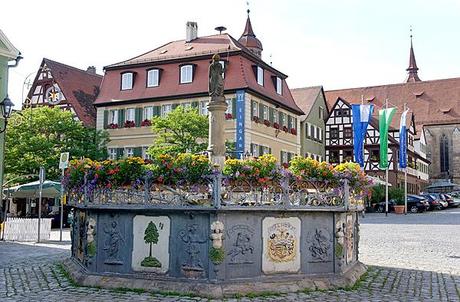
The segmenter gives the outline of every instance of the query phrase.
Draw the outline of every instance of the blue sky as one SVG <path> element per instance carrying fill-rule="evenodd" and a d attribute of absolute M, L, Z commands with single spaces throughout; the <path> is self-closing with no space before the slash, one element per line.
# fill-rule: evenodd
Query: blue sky
<path fill-rule="evenodd" d="M 254 31 L 263 44 L 263 57 L 266 62 L 273 61 L 273 66 L 289 76 L 288 81 L 291 88 L 318 85 L 324 85 L 325 90 L 403 82 L 405 78 L 409 52 L 409 26 L 413 27 L 415 52 L 421 80 L 460 77 L 460 41 L 458 37 L 460 26 L 460 1 L 448 0 L 429 1 L 401 0 L 374 1 L 354 0 L 304 0 L 253 0 L 249 3 Z M 94 64 L 100 74 L 103 66 L 129 58 L 159 46 L 169 41 L 185 38 L 185 22 L 198 21 L 198 35 L 215 34 L 214 27 L 221 25 L 228 27 L 227 32 L 237 38 L 242 34 L 246 18 L 246 0 L 146 1 L 136 0 L 126 1 L 82 0 L 78 1 L 26 0 L 20 6 L 12 1 L 1 4 L 3 14 L 0 20 L 0 27 L 19 50 L 23 53 L 24 59 L 17 68 L 10 70 L 9 96 L 19 107 L 25 77 L 38 69 L 41 59 L 45 57 L 83 69 Z"/>

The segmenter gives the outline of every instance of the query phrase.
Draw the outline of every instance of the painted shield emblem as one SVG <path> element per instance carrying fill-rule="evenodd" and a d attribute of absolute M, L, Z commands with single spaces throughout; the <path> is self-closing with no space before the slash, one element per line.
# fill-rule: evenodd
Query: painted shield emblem
<path fill-rule="evenodd" d="M 293 232 L 292 233 L 289 227 L 279 226 L 272 229 L 269 236 L 268 245 L 268 254 L 270 258 L 275 262 L 288 262 L 294 259 L 296 255 L 296 244 L 297 244 L 295 236 Z"/>

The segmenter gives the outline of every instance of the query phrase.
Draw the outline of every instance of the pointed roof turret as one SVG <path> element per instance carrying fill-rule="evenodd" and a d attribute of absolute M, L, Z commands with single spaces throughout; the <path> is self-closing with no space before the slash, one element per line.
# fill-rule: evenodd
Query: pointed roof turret
<path fill-rule="evenodd" d="M 249 15 L 250 11 L 248 8 L 247 12 L 248 16 L 247 17 L 246 25 L 244 31 L 242 35 L 239 39 L 238 42 L 239 42 L 259 57 L 261 57 L 261 53 L 263 49 L 262 44 L 259 39 L 257 39 L 255 34 L 254 33 L 250 19 Z"/>
<path fill-rule="evenodd" d="M 412 28 L 410 37 L 411 43 L 410 51 L 409 66 L 406 70 L 408 72 L 408 76 L 406 80 L 406 82 L 416 82 L 421 81 L 421 80 L 418 75 L 418 70 L 419 68 L 417 66 L 413 48 L 412 35 Z"/>

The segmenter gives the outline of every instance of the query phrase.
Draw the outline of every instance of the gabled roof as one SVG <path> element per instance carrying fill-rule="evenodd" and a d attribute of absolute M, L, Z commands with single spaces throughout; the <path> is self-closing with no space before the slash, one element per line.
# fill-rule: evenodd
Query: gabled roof
<path fill-rule="evenodd" d="M 14 46 L 9 40 L 0 28 L 0 56 L 2 56 L 12 60 L 16 59 L 20 54 L 19 50 L 14 47 Z"/>
<path fill-rule="evenodd" d="M 54 80 L 60 87 L 66 99 L 73 107 L 78 117 L 84 124 L 86 126 L 94 127 L 96 122 L 96 110 L 93 104 L 99 92 L 102 79 L 102 76 L 97 74 L 91 73 L 68 65 L 44 58 L 41 65 L 45 64 L 49 69 Z M 35 88 L 36 84 L 34 83 L 29 93 L 29 98 L 31 93 Z"/>
<path fill-rule="evenodd" d="M 366 103 L 373 103 L 375 106 L 374 115 L 378 115 L 378 110 L 384 107 L 385 98 L 389 100 L 389 106 L 397 107 L 398 116 L 402 111 L 405 102 L 412 113 L 414 113 L 417 123 L 417 131 L 421 130 L 418 126 L 460 123 L 460 78 L 447 79 L 413 82 L 376 86 L 345 89 L 326 91 L 326 95 L 327 101 L 330 106 L 340 97 L 350 103 L 360 103 L 362 95 Z M 392 126 L 399 129 L 399 118 L 393 118 Z"/>
<path fill-rule="evenodd" d="M 296 88 L 291 90 L 291 92 L 296 103 L 301 109 L 305 115 L 304 120 L 308 116 L 317 98 L 320 93 L 324 93 L 323 90 L 322 86 L 311 86 L 313 87 Z"/>

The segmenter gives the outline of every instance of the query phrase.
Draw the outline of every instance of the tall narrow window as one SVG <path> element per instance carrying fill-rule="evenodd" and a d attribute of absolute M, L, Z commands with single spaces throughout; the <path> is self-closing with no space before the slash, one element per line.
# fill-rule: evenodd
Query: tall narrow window
<path fill-rule="evenodd" d="M 135 108 L 129 108 L 127 109 L 126 110 L 126 114 L 125 121 L 134 121 L 135 119 Z"/>
<path fill-rule="evenodd" d="M 121 75 L 122 79 L 121 80 L 121 90 L 129 90 L 133 88 L 133 73 L 131 72 L 126 72 Z"/>
<path fill-rule="evenodd" d="M 109 148 L 108 151 L 109 155 L 109 159 L 114 160 L 118 159 L 117 158 L 117 149 L 115 148 Z"/>
<path fill-rule="evenodd" d="M 153 117 L 153 107 L 151 106 L 147 107 L 144 108 L 144 112 L 143 114 L 144 120 L 151 120 Z"/>
<path fill-rule="evenodd" d="M 263 68 L 262 68 L 259 66 L 257 66 L 257 83 L 262 86 L 264 85 L 264 72 Z"/>
<path fill-rule="evenodd" d="M 200 114 L 203 115 L 208 115 L 208 102 L 205 101 L 201 101 L 200 104 Z"/>
<path fill-rule="evenodd" d="M 441 172 L 449 172 L 449 150 L 448 139 L 446 135 L 444 133 L 441 137 L 440 144 L 440 168 Z"/>
<path fill-rule="evenodd" d="M 166 116 L 168 113 L 172 111 L 172 104 L 164 104 L 166 105 L 162 105 L 161 110 L 161 114 L 162 116 Z"/>
<path fill-rule="evenodd" d="M 109 113 L 109 124 L 118 124 L 118 110 L 110 110 Z"/>
<path fill-rule="evenodd" d="M 152 69 L 148 71 L 147 76 L 147 87 L 155 87 L 159 85 L 159 69 Z"/>
<path fill-rule="evenodd" d="M 276 90 L 277 94 L 282 95 L 282 82 L 281 78 L 277 77 L 276 80 Z"/>
<path fill-rule="evenodd" d="M 191 65 L 185 65 L 180 67 L 180 83 L 191 83 L 193 80 L 193 66 Z"/>

